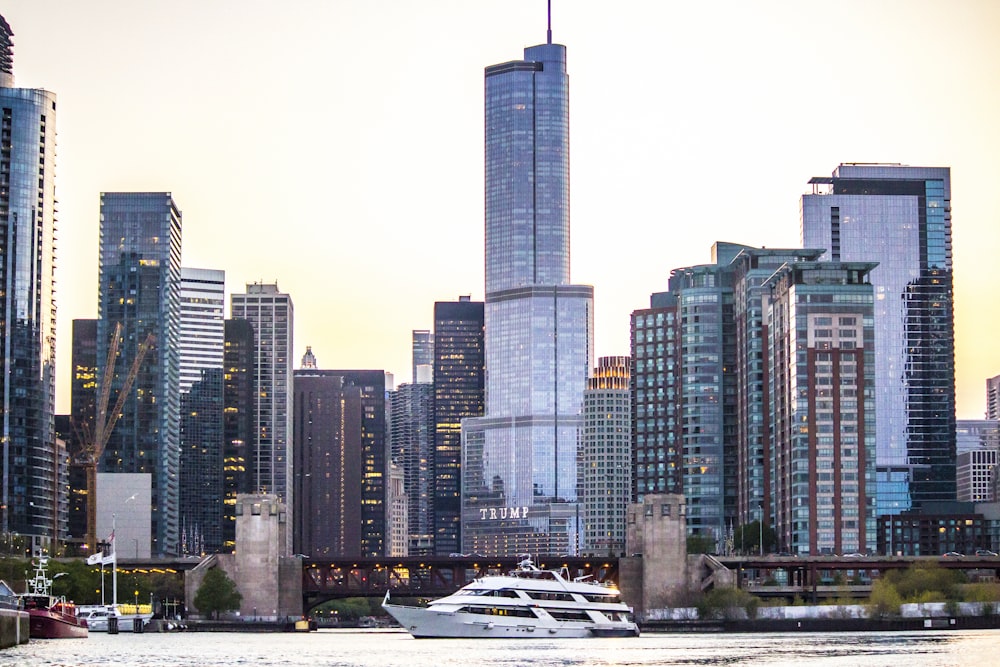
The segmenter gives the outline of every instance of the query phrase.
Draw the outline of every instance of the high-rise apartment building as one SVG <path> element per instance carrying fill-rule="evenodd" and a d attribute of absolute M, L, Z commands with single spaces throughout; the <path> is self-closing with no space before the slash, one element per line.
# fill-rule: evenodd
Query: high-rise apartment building
<path fill-rule="evenodd" d="M 223 359 L 225 350 L 225 271 L 181 267 L 180 377 L 181 423 L 180 509 L 181 552 L 190 554 L 217 553 L 223 549 L 223 487 L 224 427 L 223 417 L 224 399 Z"/>
<path fill-rule="evenodd" d="M 223 361 L 223 401 L 224 405 L 223 426 L 223 551 L 230 552 L 235 548 L 236 519 L 235 515 L 236 497 L 241 494 L 250 494 L 254 486 L 251 476 L 256 439 L 256 426 L 255 409 L 257 398 L 255 379 L 255 338 L 252 323 L 243 319 L 226 319 L 224 325 L 225 347 Z"/>
<path fill-rule="evenodd" d="M 100 198 L 99 316 L 97 329 L 98 377 L 102 377 L 112 336 L 120 323 L 121 332 L 111 388 L 113 397 L 121 391 L 140 345 L 152 336 L 152 344 L 139 368 L 118 421 L 107 442 L 99 468 L 105 473 L 142 473 L 151 475 L 152 503 L 151 552 L 158 555 L 176 554 L 179 544 L 178 504 L 180 395 L 180 271 L 182 215 L 170 193 L 106 192 Z"/>
<path fill-rule="evenodd" d="M 362 489 L 364 482 L 362 440 L 362 407 L 361 388 L 345 384 L 343 377 L 333 372 L 314 368 L 294 370 L 294 397 L 293 442 L 296 473 L 294 477 L 294 551 L 314 558 L 361 557 L 363 553 L 363 510 Z"/>
<path fill-rule="evenodd" d="M 779 548 L 798 554 L 834 554 L 864 552 L 877 546 L 875 506 L 870 487 L 874 481 L 875 424 L 874 405 L 875 386 L 873 304 L 873 289 L 867 278 L 875 263 L 802 262 L 785 265 L 768 279 L 766 335 L 769 405 L 767 428 L 769 433 L 770 521 L 778 537 Z"/>
<path fill-rule="evenodd" d="M 986 395 L 986 408 L 985 419 L 1000 420 L 1000 375 L 987 379 L 986 384 L 987 388 Z"/>
<path fill-rule="evenodd" d="M 759 520 L 776 525 L 775 492 L 787 493 L 786 470 L 775 457 L 776 437 L 772 411 L 776 391 L 787 392 L 788 373 L 775 380 L 777 369 L 769 358 L 774 344 L 769 338 L 769 305 L 773 300 L 773 279 L 792 269 L 797 280 L 823 252 L 809 249 L 769 249 L 719 242 L 712 247 L 712 263 L 672 270 L 667 292 L 652 294 L 650 308 L 632 313 L 633 500 L 641 501 L 646 494 L 682 491 L 687 499 L 686 522 L 689 533 L 703 538 L 721 550 L 730 527 Z M 820 298 L 832 302 L 846 297 L 836 290 L 871 290 L 858 273 L 832 266 L 826 267 L 845 284 L 833 283 Z M 786 535 L 780 545 L 784 550 L 811 551 L 807 534 Z M 830 414 L 824 411 L 822 417 L 854 424 L 857 416 L 841 415 L 839 402 Z M 864 448 L 854 444 L 838 454 L 838 460 L 864 453 Z M 801 487 L 796 487 L 797 502 L 812 502 Z M 804 420 L 816 417 L 804 409 L 796 414 Z M 853 498 L 864 508 L 870 494 Z M 866 437 L 873 437 L 873 425 L 867 424 Z M 809 381 L 792 377 L 799 388 Z M 861 523 L 870 517 L 863 511 Z"/>
<path fill-rule="evenodd" d="M 581 546 L 581 554 L 599 556 L 604 555 L 619 556 L 625 553 L 626 513 L 630 500 L 631 478 L 631 435 L 630 358 L 625 356 L 600 357 L 584 393 L 583 402 L 584 426 L 581 435 L 580 470 L 580 500 L 584 525 Z"/>
<path fill-rule="evenodd" d="M 894 515 L 927 502 L 955 500 L 955 352 L 950 191 L 950 169 L 878 164 L 841 164 L 830 177 L 812 178 L 812 192 L 801 199 L 802 241 L 808 247 L 826 249 L 825 261 L 879 262 L 870 275 L 875 291 L 876 400 L 877 442 L 876 454 L 878 514 Z"/>
<path fill-rule="evenodd" d="M 0 238 L 0 342 L 3 346 L 0 364 L 0 442 L 2 446 L 2 485 L 0 501 L 0 531 L 30 536 L 37 547 L 41 540 L 62 536 L 67 526 L 58 519 L 57 459 L 54 427 L 55 395 L 56 311 L 54 281 L 55 251 L 55 225 L 56 96 L 49 91 L 14 87 L 11 26 L 0 16 Z"/>
<path fill-rule="evenodd" d="M 463 551 L 487 554 L 534 553 L 576 553 L 579 546 L 579 518 L 577 498 L 577 459 L 583 393 L 593 360 L 593 287 L 570 284 L 569 145 L 569 101 L 565 46 L 551 43 L 551 31 L 547 43 L 524 49 L 524 58 L 487 67 L 485 73 L 485 342 L 487 377 L 485 416 L 463 421 Z"/>
<path fill-rule="evenodd" d="M 433 468 L 434 440 L 433 385 L 425 383 L 404 383 L 390 393 L 390 450 L 392 463 L 399 469 L 406 501 L 408 534 L 406 550 L 409 555 L 429 555 L 434 553 L 433 538 L 433 527 L 434 473 Z"/>
<path fill-rule="evenodd" d="M 434 442 L 432 458 L 433 486 L 433 521 L 432 528 L 435 554 L 442 555 L 461 551 L 461 423 L 465 419 L 483 416 L 484 407 L 485 369 L 484 334 L 484 304 L 463 296 L 453 302 L 436 302 L 434 308 L 433 410 Z"/>
<path fill-rule="evenodd" d="M 973 502 L 978 503 L 995 502 L 995 482 L 998 459 L 1000 459 L 1000 427 L 996 419 L 956 420 L 956 442 L 957 460 L 956 465 L 957 501 L 962 502 Z"/>
<path fill-rule="evenodd" d="M 291 454 L 292 353 L 294 316 L 293 304 L 290 295 L 280 292 L 277 284 L 247 284 L 245 293 L 231 295 L 231 318 L 249 321 L 254 330 L 253 377 L 255 388 L 253 411 L 256 424 L 254 448 L 249 461 L 252 492 L 277 495 L 291 512 L 294 500 L 290 497 L 290 482 L 293 469 Z"/>
<path fill-rule="evenodd" d="M 677 298 L 668 292 L 651 294 L 650 308 L 634 311 L 631 315 L 630 347 L 633 361 L 631 381 L 632 451 L 631 503 L 642 503 L 646 494 L 683 493 L 683 456 L 678 437 L 677 420 L 675 413 L 677 387 L 680 380 L 676 348 L 677 322 Z"/>

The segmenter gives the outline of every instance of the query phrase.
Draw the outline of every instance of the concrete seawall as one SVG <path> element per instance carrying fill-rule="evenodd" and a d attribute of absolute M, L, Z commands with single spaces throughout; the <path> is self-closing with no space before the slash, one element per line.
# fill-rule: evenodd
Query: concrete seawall
<path fill-rule="evenodd" d="M 0 649 L 7 648 L 20 644 L 27 643 L 29 639 L 29 616 L 27 612 L 11 609 L 0 609 Z"/>

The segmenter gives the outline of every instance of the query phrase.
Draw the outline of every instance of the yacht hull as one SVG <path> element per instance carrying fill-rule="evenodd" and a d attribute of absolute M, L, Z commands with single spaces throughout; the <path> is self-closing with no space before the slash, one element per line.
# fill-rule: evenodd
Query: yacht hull
<path fill-rule="evenodd" d="M 498 616 L 485 617 L 479 614 L 438 611 L 428 608 L 386 604 L 382 606 L 399 624 L 416 638 L 582 638 L 598 636 L 638 636 L 638 628 L 633 624 L 612 628 L 605 626 L 598 628 L 594 624 L 562 622 L 551 620 Z"/>

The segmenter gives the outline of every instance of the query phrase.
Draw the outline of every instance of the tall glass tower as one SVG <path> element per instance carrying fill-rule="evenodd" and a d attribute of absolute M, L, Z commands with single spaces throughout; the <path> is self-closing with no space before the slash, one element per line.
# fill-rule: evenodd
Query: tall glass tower
<path fill-rule="evenodd" d="M 485 289 L 486 415 L 463 422 L 463 550 L 492 555 L 578 553 L 580 508 L 577 502 L 577 454 L 583 393 L 592 363 L 593 287 L 570 284 L 569 183 L 569 112 L 565 46 L 552 43 L 550 30 L 548 43 L 526 48 L 522 59 L 485 68 Z"/>
<path fill-rule="evenodd" d="M 812 178 L 813 193 L 803 195 L 801 203 L 802 235 L 804 246 L 829 249 L 822 259 L 849 262 L 878 261 L 870 277 L 875 289 L 876 404 L 876 462 L 878 515 L 893 515 L 928 501 L 955 500 L 955 380 L 950 189 L 950 169 L 877 164 L 841 164 L 830 177 Z"/>
<path fill-rule="evenodd" d="M 122 328 L 112 383 L 112 397 L 121 391 L 140 344 L 152 333 L 156 340 L 139 367 L 120 418 L 109 437 L 99 468 L 102 472 L 151 474 L 152 496 L 152 554 L 175 555 L 179 538 L 179 433 L 181 229 L 182 215 L 169 192 L 121 192 L 100 194 L 99 316 L 97 329 L 98 377 L 103 377 L 111 338 L 118 322 Z"/>
<path fill-rule="evenodd" d="M 12 70 L 12 30 L 0 16 L 0 204 L 0 344 L 0 447 L 2 451 L 2 497 L 0 501 L 0 530 L 39 538 L 66 532 L 65 520 L 57 520 L 58 498 L 54 420 L 56 326 L 53 273 L 54 269 L 56 114 L 56 96 L 46 90 L 15 88 Z"/>

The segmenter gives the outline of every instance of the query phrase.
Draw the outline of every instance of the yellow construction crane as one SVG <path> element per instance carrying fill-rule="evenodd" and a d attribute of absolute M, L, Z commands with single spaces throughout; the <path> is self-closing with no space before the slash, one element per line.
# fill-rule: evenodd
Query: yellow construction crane
<path fill-rule="evenodd" d="M 96 484 L 97 466 L 114 427 L 120 416 L 131 387 L 137 376 L 141 364 L 147 352 L 155 345 L 156 337 L 151 332 L 139 346 L 131 367 L 121 386 L 113 409 L 109 415 L 107 410 L 118 352 L 122 326 L 119 321 L 115 326 L 110 342 L 107 359 L 100 382 L 96 406 L 96 417 L 92 432 L 88 433 L 85 425 L 77 425 L 81 443 L 79 463 L 85 468 L 87 493 L 86 506 L 87 531 L 86 542 L 90 553 L 95 553 L 97 545 L 96 534 L 97 513 Z"/>

